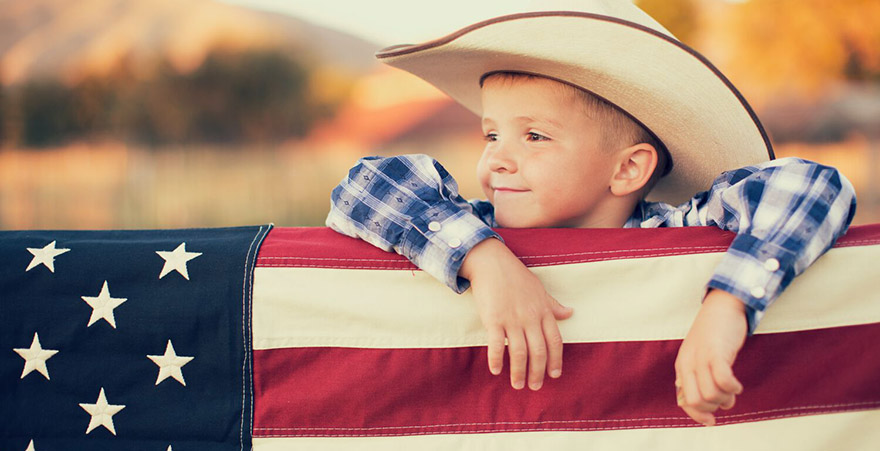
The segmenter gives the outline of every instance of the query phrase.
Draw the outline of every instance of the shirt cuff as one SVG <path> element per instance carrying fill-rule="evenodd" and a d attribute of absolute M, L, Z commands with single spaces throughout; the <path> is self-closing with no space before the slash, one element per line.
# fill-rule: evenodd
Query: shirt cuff
<path fill-rule="evenodd" d="M 421 269 L 437 279 L 443 282 L 457 293 L 465 292 L 470 286 L 469 280 L 457 276 L 466 254 L 481 241 L 492 237 L 502 240 L 500 236 L 474 215 L 462 209 L 450 201 L 435 205 L 411 220 L 412 226 L 406 233 L 403 240 L 402 254 L 408 258 Z"/>
<path fill-rule="evenodd" d="M 795 253 L 775 244 L 747 234 L 739 234 L 733 241 L 716 270 L 707 287 L 723 290 L 735 296 L 745 303 L 749 335 L 753 334 L 764 314 L 766 309 L 781 293 L 794 277 Z"/>

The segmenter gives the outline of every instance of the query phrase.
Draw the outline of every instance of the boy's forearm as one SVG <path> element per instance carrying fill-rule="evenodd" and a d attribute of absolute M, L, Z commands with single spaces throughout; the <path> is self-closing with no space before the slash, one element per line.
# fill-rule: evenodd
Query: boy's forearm
<path fill-rule="evenodd" d="M 675 385 L 678 405 L 696 421 L 706 425 L 716 424 L 714 414 L 718 408 L 727 409 L 732 408 L 743 387 L 733 372 L 733 365 L 747 335 L 747 326 L 744 313 L 745 307 L 741 300 L 729 293 L 716 289 L 708 292 L 691 327 L 681 345 L 675 363 Z"/>

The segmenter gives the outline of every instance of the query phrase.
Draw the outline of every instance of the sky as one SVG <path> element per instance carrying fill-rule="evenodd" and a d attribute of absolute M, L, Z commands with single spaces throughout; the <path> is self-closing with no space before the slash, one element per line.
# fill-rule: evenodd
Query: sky
<path fill-rule="evenodd" d="M 341 30 L 384 46 L 417 42 L 440 37 L 458 29 L 484 19 L 525 9 L 531 0 L 454 0 L 434 1 L 406 0 L 224 0 L 225 2 L 293 15 L 317 24 Z"/>

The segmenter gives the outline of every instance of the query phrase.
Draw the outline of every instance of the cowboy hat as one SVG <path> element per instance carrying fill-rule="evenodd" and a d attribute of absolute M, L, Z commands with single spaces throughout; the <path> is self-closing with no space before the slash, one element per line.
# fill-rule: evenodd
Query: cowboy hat
<path fill-rule="evenodd" d="M 500 16 L 479 22 L 437 39 L 416 45 L 397 45 L 380 50 L 375 56 L 382 62 L 407 71 L 429 82 L 477 115 L 481 115 L 480 84 L 485 75 L 497 72 L 518 72 L 542 76 L 581 88 L 615 105 L 657 137 L 667 149 L 673 162 L 672 170 L 654 187 L 648 199 L 679 203 L 706 189 L 721 172 L 773 159 L 774 155 L 769 138 L 752 108 L 728 79 L 702 55 L 679 41 L 666 29 L 628 0 L 583 0 L 575 2 L 566 1 L 559 10 L 560 2 L 547 1 L 537 2 L 542 9 Z"/>

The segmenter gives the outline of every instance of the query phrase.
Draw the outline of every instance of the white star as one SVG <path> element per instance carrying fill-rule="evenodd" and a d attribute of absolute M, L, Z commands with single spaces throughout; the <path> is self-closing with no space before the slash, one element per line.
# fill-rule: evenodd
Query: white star
<path fill-rule="evenodd" d="M 156 381 L 156 385 L 170 376 L 185 386 L 185 381 L 182 372 L 182 367 L 195 358 L 191 356 L 177 356 L 173 347 L 171 340 L 168 340 L 164 355 L 148 355 L 147 357 L 159 366 L 159 373 Z"/>
<path fill-rule="evenodd" d="M 42 349 L 37 333 L 35 333 L 30 348 L 14 348 L 13 350 L 18 353 L 21 357 L 25 359 L 25 364 L 21 376 L 21 380 L 30 373 L 35 370 L 42 374 L 48 381 L 50 378 L 46 365 L 46 361 L 57 353 L 59 350 Z"/>
<path fill-rule="evenodd" d="M 34 443 L 33 440 L 30 440 L 29 444 L 25 451 L 35 451 Z"/>
<path fill-rule="evenodd" d="M 117 434 L 111 417 L 126 407 L 125 405 L 114 405 L 108 404 L 103 387 L 102 386 L 97 400 L 95 404 L 80 403 L 79 405 L 88 413 L 92 416 L 86 432 L 86 435 L 99 426 L 103 426 L 107 429 L 114 435 Z"/>
<path fill-rule="evenodd" d="M 104 319 L 114 328 L 116 328 L 115 319 L 112 311 L 127 300 L 127 298 L 114 298 L 110 296 L 109 289 L 107 281 L 104 281 L 100 294 L 96 297 L 82 296 L 83 300 L 90 305 L 93 309 L 88 325 L 90 326 L 100 319 Z"/>
<path fill-rule="evenodd" d="M 56 241 L 54 241 L 41 248 L 26 248 L 34 256 L 26 269 L 26 272 L 41 264 L 45 265 L 50 271 L 54 273 L 54 258 L 59 255 L 68 252 L 70 249 L 55 248 Z"/>
<path fill-rule="evenodd" d="M 159 280 L 172 271 L 175 270 L 186 279 L 189 280 L 186 263 L 203 254 L 196 252 L 187 252 L 185 248 L 185 242 L 179 245 L 174 251 L 155 251 L 158 255 L 165 259 L 165 263 L 159 276 Z"/>

